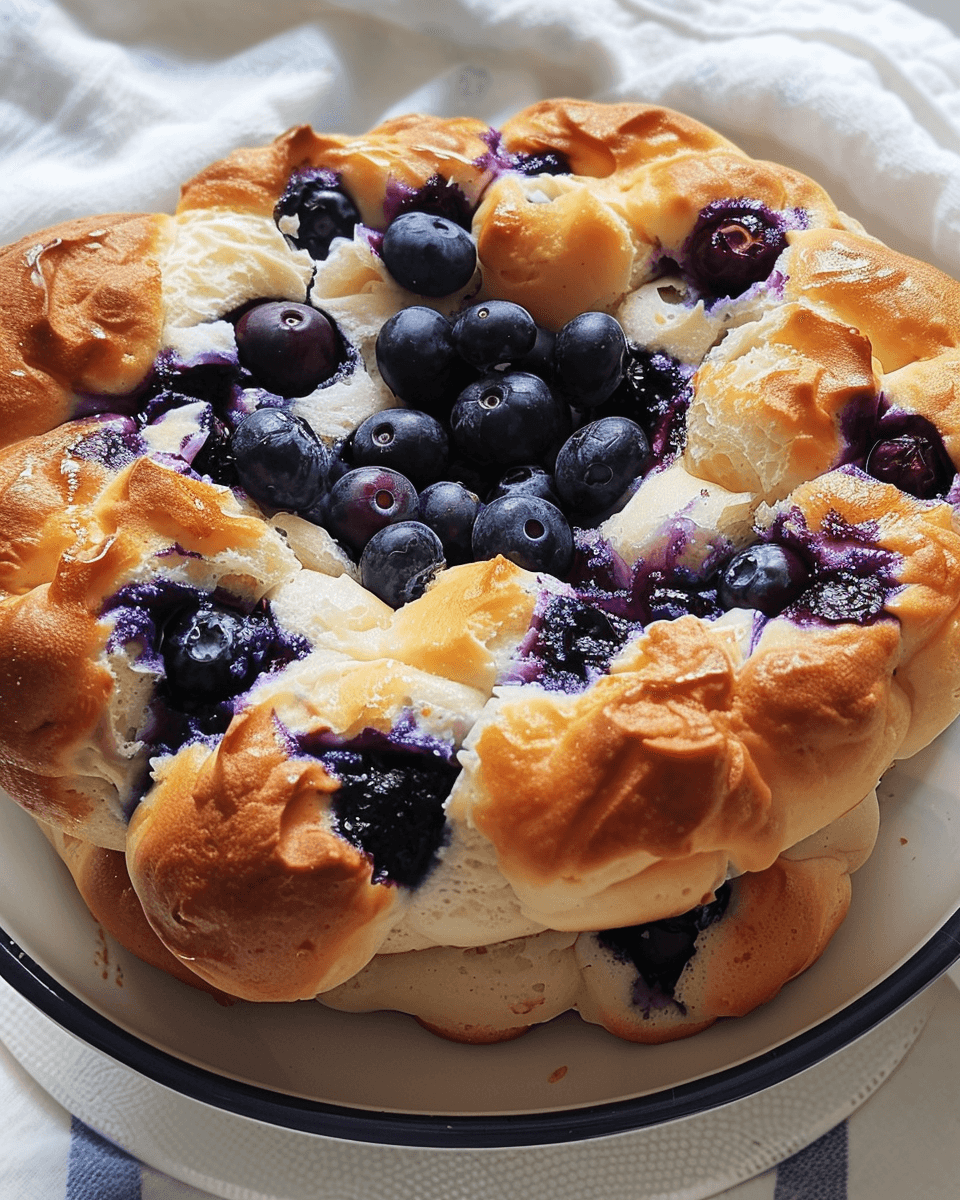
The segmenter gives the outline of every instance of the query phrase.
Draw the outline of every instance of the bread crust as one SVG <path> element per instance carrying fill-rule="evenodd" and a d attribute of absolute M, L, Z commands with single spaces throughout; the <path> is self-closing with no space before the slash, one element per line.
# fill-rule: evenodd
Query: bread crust
<path fill-rule="evenodd" d="M 829 837 L 896 758 L 917 751 L 960 713 L 960 532 L 956 478 L 927 500 L 869 476 L 864 430 L 918 429 L 932 440 L 941 471 L 960 465 L 960 284 L 853 229 L 819 185 L 789 168 L 751 159 L 721 135 L 664 107 L 560 99 L 531 105 L 496 132 L 478 120 L 407 115 L 356 137 L 295 127 L 263 148 L 239 150 L 184 184 L 177 216 L 120 214 L 65 223 L 0 251 L 0 517 L 0 782 L 55 835 L 89 905 L 135 954 L 212 989 L 258 1002 L 324 996 L 346 1008 L 395 1003 L 444 1036 L 475 1042 L 503 1040 L 572 1005 L 621 1036 L 650 1042 L 684 1035 L 764 1002 L 821 953 L 849 904 L 849 875 L 872 845 L 869 821 L 857 825 L 852 856 Z M 193 467 L 216 441 L 217 425 L 263 403 L 289 407 L 331 445 L 364 416 L 395 403 L 375 361 L 378 329 L 415 297 L 392 280 L 376 248 L 396 213 L 422 202 L 472 224 L 480 270 L 456 295 L 426 300 L 449 318 L 472 300 L 514 299 L 550 331 L 586 310 L 625 314 L 679 375 L 678 416 L 663 412 L 654 467 L 578 544 L 573 583 L 525 571 L 501 558 L 442 570 L 422 597 L 394 611 L 361 588 L 357 567 L 306 514 L 274 512 Z M 334 777 L 317 746 L 401 746 L 463 766 L 443 804 L 444 829 L 424 892 L 378 877 L 370 854 L 337 832 Z M 673 620 L 632 617 L 611 663 L 572 687 L 550 684 L 536 647 L 554 600 L 591 605 L 604 587 L 609 613 L 636 611 L 651 572 L 718 598 L 717 573 L 740 546 L 781 538 L 809 569 L 808 590 L 773 616 L 719 602 Z M 269 614 L 280 650 L 234 697 L 224 723 L 165 742 L 163 628 L 174 603 L 153 599 L 150 630 L 117 614 L 151 590 Z M 233 323 L 244 305 L 266 296 L 327 308 L 350 346 L 349 371 L 305 397 L 268 397 L 242 362 Z M 730 912 L 703 932 L 675 995 L 651 1018 L 633 999 L 637 973 L 597 951 L 594 931 L 676 917 L 704 904 L 732 877 Z M 704 290 L 691 249 L 704 222 L 730 209 L 765 213 L 782 236 L 768 274 L 727 296 Z M 275 212 L 290 183 L 311 176 L 346 190 L 364 227 L 316 264 Z M 418 961 L 441 979 L 479 970 L 493 928 L 504 973 L 486 975 L 484 1003 L 400 1001 Z M 200 386 L 190 373 L 199 363 L 221 382 Z"/>

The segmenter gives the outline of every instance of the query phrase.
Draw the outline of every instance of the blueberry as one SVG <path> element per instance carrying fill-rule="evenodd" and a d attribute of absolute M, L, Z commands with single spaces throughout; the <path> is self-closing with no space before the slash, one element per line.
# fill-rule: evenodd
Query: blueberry
<path fill-rule="evenodd" d="M 296 216 L 299 220 L 299 231 L 289 239 L 298 247 L 306 249 L 314 259 L 323 260 L 327 258 L 332 240 L 336 237 L 352 238 L 355 226 L 360 222 L 360 215 L 352 200 L 329 180 L 322 177 L 302 177 L 291 183 L 275 210 L 274 217 L 278 224 L 283 216 Z"/>
<path fill-rule="evenodd" d="M 512 302 L 494 300 L 469 307 L 457 320 L 453 329 L 454 344 L 463 359 L 480 370 L 488 370 L 511 363 L 533 351 L 537 338 L 537 326 L 527 310 Z"/>
<path fill-rule="evenodd" d="M 481 464 L 513 465 L 539 460 L 555 448 L 570 431 L 570 414 L 565 405 L 555 397 L 545 382 L 538 377 L 524 372 L 509 372 L 489 375 L 464 388 L 449 414 L 453 438 L 463 452 Z"/>
<path fill-rule="evenodd" d="M 436 419 L 424 412 L 403 408 L 392 408 L 375 413 L 360 424 L 351 435 L 348 452 L 354 466 L 386 466 L 402 472 L 418 487 L 443 477 L 449 455 L 447 434 Z"/>
<path fill-rule="evenodd" d="M 570 527 L 560 510 L 549 502 L 534 496 L 503 496 L 482 508 L 474 525 L 472 542 L 475 559 L 482 560 L 501 555 L 525 569 L 532 571 L 545 571 L 562 578 L 570 568 L 573 557 L 573 539 Z"/>
<path fill-rule="evenodd" d="M 407 212 L 391 221 L 384 234 L 381 249 L 382 259 L 391 276 L 401 286 L 419 295 L 433 297 L 447 296 L 465 287 L 473 277 L 477 263 L 476 246 L 471 236 L 462 226 L 444 217 L 423 212 Z"/>
<path fill-rule="evenodd" d="M 488 502 L 506 495 L 533 495 L 546 500 L 562 509 L 562 503 L 556 491 L 553 476 L 540 466 L 534 465 L 523 465 L 510 468 L 504 472 L 494 487 L 488 494 L 486 498 Z"/>
<path fill-rule="evenodd" d="M 194 472 L 201 476 L 205 476 L 222 485 L 232 487 L 240 484 L 231 443 L 231 434 L 226 425 L 217 417 L 213 415 L 206 439 L 200 449 L 193 458 L 191 465 Z"/>
<path fill-rule="evenodd" d="M 402 474 L 389 468 L 371 467 L 358 467 L 341 476 L 329 490 L 324 509 L 325 523 L 332 534 L 348 548 L 359 553 L 374 534 L 385 526 L 415 518 L 417 510 L 417 493 L 411 482 Z"/>
<path fill-rule="evenodd" d="M 867 473 L 884 482 L 893 484 L 916 498 L 929 499 L 944 495 L 949 488 L 954 472 L 942 449 L 933 438 L 918 434 L 904 434 L 899 436 L 878 441 L 871 449 L 865 467 Z"/>
<path fill-rule="evenodd" d="M 598 419 L 575 431 L 561 448 L 557 456 L 555 471 L 556 487 L 565 504 L 572 510 L 588 516 L 598 514 L 609 508 L 622 496 L 632 481 L 643 473 L 648 464 L 650 454 L 648 441 L 642 429 L 628 418 L 612 416 Z"/>
<path fill-rule="evenodd" d="M 244 416 L 231 437 L 230 451 L 240 484 L 254 500 L 270 508 L 302 511 L 315 504 L 322 490 L 328 457 L 324 445 L 306 422 L 280 409 L 262 408 Z"/>
<path fill-rule="evenodd" d="M 754 283 L 767 278 L 780 254 L 786 246 L 786 234 L 781 221 L 758 202 L 741 201 L 736 203 L 724 202 L 709 206 L 701 212 L 693 232 L 684 247 L 688 270 L 696 286 L 702 291 L 714 297 L 737 297 Z"/>
<path fill-rule="evenodd" d="M 330 319 L 323 313 L 308 305 L 289 302 L 267 302 L 248 309 L 236 324 L 236 335 L 239 359 L 262 387 L 283 397 L 304 396 L 332 376 L 344 358 L 338 331 Z"/>
<path fill-rule="evenodd" d="M 452 326 L 446 318 L 432 309 L 422 306 L 411 306 L 401 310 L 383 324 L 377 339 L 376 349 L 377 366 L 386 385 L 400 400 L 414 408 L 429 411 L 435 415 L 446 416 L 462 385 L 458 374 L 464 369 L 454 344 Z"/>
<path fill-rule="evenodd" d="M 361 849 L 373 862 L 373 880 L 414 888 L 427 875 L 445 838 L 444 803 L 459 772 L 459 765 L 434 754 L 342 749 L 326 750 L 319 755 L 327 771 L 341 783 L 331 798 L 335 830 L 342 838 Z"/>
<path fill-rule="evenodd" d="M 786 546 L 771 542 L 753 545 L 735 555 L 721 571 L 717 597 L 725 609 L 738 608 L 753 608 L 772 618 L 780 613 L 806 589 L 810 581 L 810 570 L 798 554 Z"/>
<path fill-rule="evenodd" d="M 599 405 L 612 395 L 623 378 L 627 356 L 627 342 L 621 327 L 615 318 L 603 312 L 585 312 L 572 319 L 557 334 L 554 351 L 554 363 L 557 386 L 575 408 L 586 409 Z"/>
<path fill-rule="evenodd" d="M 418 504 L 418 518 L 439 536 L 447 562 L 452 565 L 469 561 L 472 556 L 472 529 L 481 506 L 478 496 L 461 483 L 451 480 L 432 483 L 420 492 Z"/>
<path fill-rule="evenodd" d="M 218 701 L 238 693 L 251 683 L 258 672 L 271 640 L 265 618 L 246 617 L 220 606 L 211 604 L 198 609 L 181 611 L 165 626 L 161 646 L 167 677 L 167 687 L 183 707 L 190 708 Z"/>
<path fill-rule="evenodd" d="M 360 560 L 361 581 L 364 587 L 393 608 L 398 608 L 421 596 L 432 579 L 445 564 L 444 551 L 440 538 L 430 527 L 420 521 L 408 520 L 385 526 L 373 535 L 365 545 Z"/>
<path fill-rule="evenodd" d="M 598 941 L 612 951 L 622 961 L 631 961 L 647 986 L 672 997 L 681 973 L 695 952 L 695 944 L 699 934 L 723 917 L 729 904 L 731 889 L 729 883 L 724 883 L 717 890 L 714 900 L 679 916 L 633 926 L 604 930 L 597 935 Z"/>

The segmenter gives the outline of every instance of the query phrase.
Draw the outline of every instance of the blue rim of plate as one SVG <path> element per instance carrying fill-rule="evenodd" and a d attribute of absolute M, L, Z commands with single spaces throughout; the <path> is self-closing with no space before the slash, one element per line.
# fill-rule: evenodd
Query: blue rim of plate
<path fill-rule="evenodd" d="M 155 1047 L 111 1022 L 53 979 L 0 928 L 0 977 L 49 1018 L 90 1046 L 157 1083 L 200 1102 L 237 1115 L 287 1129 L 343 1140 L 409 1147 L 452 1148 L 500 1148 L 550 1144 L 603 1137 L 673 1121 L 719 1107 L 775 1085 L 812 1066 L 868 1032 L 908 1002 L 960 958 L 960 908 L 908 960 L 878 984 L 837 1013 L 781 1045 L 726 1070 L 664 1090 L 616 1102 L 540 1113 L 458 1116 L 375 1111 L 323 1103 L 246 1084 L 182 1060 Z"/>

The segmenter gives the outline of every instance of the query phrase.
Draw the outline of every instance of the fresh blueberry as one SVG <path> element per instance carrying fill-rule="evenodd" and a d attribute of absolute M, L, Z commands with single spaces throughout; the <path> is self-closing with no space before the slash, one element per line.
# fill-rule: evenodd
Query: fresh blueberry
<path fill-rule="evenodd" d="M 325 523 L 330 532 L 349 549 L 358 554 L 374 534 L 387 525 L 415 519 L 417 511 L 417 493 L 411 482 L 402 474 L 389 468 L 373 467 L 358 467 L 341 476 L 330 488 L 324 508 Z"/>
<path fill-rule="evenodd" d="M 291 183 L 275 210 L 274 217 L 278 224 L 283 216 L 296 216 L 299 221 L 298 232 L 289 238 L 297 247 L 306 249 L 315 260 L 327 259 L 332 241 L 335 237 L 352 238 L 355 226 L 360 222 L 360 215 L 353 201 L 327 178 L 302 176 Z"/>
<path fill-rule="evenodd" d="M 770 617 L 778 615 L 806 589 L 810 581 L 811 573 L 807 565 L 795 551 L 778 543 L 770 542 L 753 545 L 735 555 L 721 571 L 717 597 L 725 609 L 740 608 L 753 608 Z"/>
<path fill-rule="evenodd" d="M 570 568 L 573 557 L 573 539 L 570 527 L 560 510 L 549 502 L 534 496 L 503 496 L 482 508 L 475 522 L 472 539 L 474 557 L 478 560 L 490 559 L 501 555 L 525 569 L 532 571 L 545 571 L 562 578 Z"/>
<path fill-rule="evenodd" d="M 271 508 L 299 511 L 309 509 L 317 500 L 323 487 L 328 455 L 322 442 L 306 422 L 280 409 L 262 408 L 244 416 L 231 437 L 230 451 L 241 486 L 256 501 Z"/>
<path fill-rule="evenodd" d="M 527 310 L 512 302 L 494 300 L 470 307 L 458 318 L 453 328 L 453 339 L 460 356 L 473 366 L 481 370 L 489 370 L 512 363 L 532 351 L 537 339 L 537 326 Z"/>
<path fill-rule="evenodd" d="M 603 403 L 617 388 L 624 376 L 627 353 L 627 342 L 620 324 L 614 317 L 602 312 L 585 312 L 572 319 L 557 333 L 553 356 L 558 388 L 576 409 L 589 409 Z"/>
<path fill-rule="evenodd" d="M 334 374 L 344 357 L 339 335 L 332 321 L 323 313 L 308 305 L 289 302 L 267 302 L 248 309 L 235 325 L 239 360 L 262 387 L 280 396 L 289 397 L 306 395 Z"/>
<path fill-rule="evenodd" d="M 439 536 L 447 562 L 452 565 L 469 561 L 472 556 L 472 529 L 481 506 L 478 496 L 460 483 L 455 481 L 438 481 L 427 486 L 419 493 L 418 510 L 419 519 Z"/>
<path fill-rule="evenodd" d="M 643 474 L 649 462 L 649 445 L 643 430 L 629 418 L 611 416 L 601 418 L 576 430 L 564 444 L 557 455 L 555 474 L 556 488 L 565 504 L 573 511 L 589 516 L 604 512 L 622 496 L 634 479 Z"/>
<path fill-rule="evenodd" d="M 486 497 L 488 502 L 506 495 L 533 495 L 546 500 L 562 509 L 562 503 L 556 491 L 553 476 L 540 466 L 534 465 L 522 465 L 509 468 L 501 477 Z"/>
<path fill-rule="evenodd" d="M 445 564 L 444 550 L 440 538 L 428 525 L 416 520 L 407 520 L 385 526 L 374 534 L 365 545 L 360 560 L 361 581 L 364 587 L 393 608 L 398 608 L 422 595 L 428 584 Z"/>
<path fill-rule="evenodd" d="M 684 247 L 688 270 L 696 286 L 708 295 L 716 297 L 737 297 L 754 283 L 769 277 L 777 259 L 786 246 L 786 234 L 781 221 L 758 202 L 740 201 L 711 204 L 700 214 L 693 232 Z"/>
<path fill-rule="evenodd" d="M 454 399 L 463 385 L 459 378 L 464 366 L 456 351 L 451 323 L 441 314 L 425 306 L 411 306 L 401 310 L 384 323 L 377 338 L 376 347 L 377 366 L 384 381 L 397 398 L 414 408 L 429 411 L 434 415 L 446 417 Z"/>
<path fill-rule="evenodd" d="M 932 438 L 919 434 L 905 434 L 879 441 L 872 447 L 866 462 L 867 473 L 884 482 L 893 484 L 918 499 L 928 499 L 944 495 L 949 488 L 953 475 L 952 465 L 945 461 L 945 454 Z"/>
<path fill-rule="evenodd" d="M 473 277 L 477 263 L 476 246 L 471 236 L 462 226 L 444 217 L 423 212 L 407 212 L 394 219 L 386 229 L 382 240 L 381 253 L 383 261 L 393 279 L 401 286 L 419 295 L 431 297 L 447 296 L 465 287 Z"/>
<path fill-rule="evenodd" d="M 509 372 L 502 374 L 491 374 L 467 386 L 461 393 L 453 407 L 450 417 L 453 438 L 463 452 L 480 464 L 500 464 L 504 466 L 540 460 L 550 453 L 569 433 L 570 415 L 566 406 L 554 396 L 547 384 L 538 377 L 524 372 Z"/>
<path fill-rule="evenodd" d="M 427 413 L 407 408 L 392 408 L 373 414 L 356 428 L 350 438 L 348 452 L 354 466 L 386 466 L 403 472 L 418 488 L 443 477 L 449 456 L 448 436 L 438 421 Z"/>
<path fill-rule="evenodd" d="M 222 700 L 239 692 L 251 683 L 259 671 L 270 642 L 265 617 L 245 617 L 221 606 L 210 604 L 197 609 L 188 609 L 177 614 L 165 627 L 161 645 L 169 690 L 182 706 L 189 708 Z"/>

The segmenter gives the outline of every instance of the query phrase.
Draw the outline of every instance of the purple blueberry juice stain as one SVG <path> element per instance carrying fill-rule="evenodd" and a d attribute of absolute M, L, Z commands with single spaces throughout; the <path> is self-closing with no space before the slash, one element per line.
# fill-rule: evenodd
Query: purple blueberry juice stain
<path fill-rule="evenodd" d="M 399 216 L 408 212 L 422 212 L 445 218 L 466 229 L 470 229 L 474 208 L 461 187 L 438 174 L 434 174 L 417 189 L 391 178 L 386 185 L 383 208 L 385 222 L 387 226 Z"/>
<path fill-rule="evenodd" d="M 71 450 L 72 456 L 77 459 L 94 462 L 118 472 L 127 467 L 144 454 L 145 448 L 143 441 L 132 418 L 120 415 L 107 415 L 99 419 L 89 417 L 89 421 L 98 425 L 96 431 L 75 442 Z"/>
<path fill-rule="evenodd" d="M 696 941 L 700 933 L 723 918 L 729 904 L 731 888 L 726 882 L 718 888 L 714 900 L 677 917 L 626 927 L 602 931 L 596 935 L 598 942 L 613 954 L 618 961 L 631 964 L 637 969 L 637 979 L 633 988 L 632 1003 L 646 1016 L 674 1004 L 685 1014 L 685 1006 L 675 999 L 674 992 L 681 974 L 696 952 Z"/>
<path fill-rule="evenodd" d="M 810 530 L 800 510 L 793 509 L 781 514 L 759 540 L 776 542 L 792 550 L 810 565 L 809 584 L 799 597 L 785 608 L 781 615 L 800 624 L 854 622 L 866 625 L 883 618 L 889 599 L 900 589 L 899 574 L 902 557 L 877 545 L 878 529 L 875 522 L 851 524 L 834 511 L 826 514 L 818 531 Z M 842 468 L 853 472 L 857 468 Z"/>

